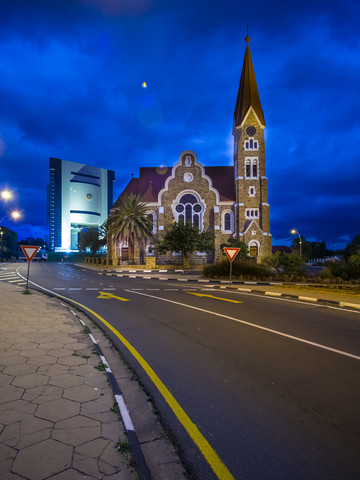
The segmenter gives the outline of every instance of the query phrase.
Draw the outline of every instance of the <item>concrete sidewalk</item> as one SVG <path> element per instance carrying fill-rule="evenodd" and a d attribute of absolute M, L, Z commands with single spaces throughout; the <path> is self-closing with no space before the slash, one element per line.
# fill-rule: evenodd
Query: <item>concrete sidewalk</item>
<path fill-rule="evenodd" d="M 114 398 L 105 373 L 101 370 L 101 363 L 87 332 L 70 310 L 58 300 L 34 291 L 31 295 L 24 295 L 23 287 L 0 280 L 0 480 L 62 480 L 99 479 L 136 480 L 138 475 L 125 433 L 124 427 L 114 406 Z M 78 313 L 100 345 L 122 391 L 129 410 L 149 469 L 154 480 L 184 479 L 183 468 L 172 446 L 165 440 L 161 426 L 152 412 L 152 408 L 147 396 L 131 378 L 131 373 L 121 361 L 116 350 L 102 333 L 85 315 Z"/>

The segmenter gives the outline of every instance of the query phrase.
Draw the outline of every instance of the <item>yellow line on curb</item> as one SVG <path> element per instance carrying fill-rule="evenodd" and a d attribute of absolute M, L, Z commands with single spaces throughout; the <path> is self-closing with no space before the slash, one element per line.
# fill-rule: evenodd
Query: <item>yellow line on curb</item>
<path fill-rule="evenodd" d="M 78 305 L 88 311 L 109 328 L 131 353 L 139 363 L 145 371 L 166 401 L 176 416 L 196 445 L 200 450 L 219 480 L 235 480 L 233 476 L 222 461 L 218 455 L 187 414 L 147 362 L 129 342 L 108 322 L 98 314 L 84 305 L 76 301 L 61 295 L 55 294 L 59 297 Z"/>

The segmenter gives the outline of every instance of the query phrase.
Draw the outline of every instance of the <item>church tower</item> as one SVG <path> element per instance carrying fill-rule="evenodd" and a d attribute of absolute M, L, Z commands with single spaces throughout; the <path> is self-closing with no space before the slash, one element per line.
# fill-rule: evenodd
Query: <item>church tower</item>
<path fill-rule="evenodd" d="M 249 46 L 250 36 L 245 36 L 246 48 L 234 114 L 233 124 L 234 146 L 234 163 L 236 200 L 235 209 L 235 236 L 248 245 L 249 251 L 251 256 L 261 257 L 272 253 L 271 236 L 269 222 L 269 211 L 267 181 L 265 170 L 265 142 L 264 138 L 265 120 L 261 104 Z"/>

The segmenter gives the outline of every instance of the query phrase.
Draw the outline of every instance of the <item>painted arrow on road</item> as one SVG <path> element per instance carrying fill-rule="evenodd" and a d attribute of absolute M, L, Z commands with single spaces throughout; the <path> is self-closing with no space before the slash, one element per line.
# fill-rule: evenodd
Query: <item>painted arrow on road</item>
<path fill-rule="evenodd" d="M 113 294 L 106 292 L 99 291 L 100 295 L 96 297 L 98 298 L 105 299 L 112 299 L 110 298 L 116 299 L 122 301 L 129 301 L 131 300 L 121 297 L 117 296 Z"/>
<path fill-rule="evenodd" d="M 201 297 L 206 297 L 221 300 L 233 303 L 243 303 L 242 301 L 238 301 L 229 299 L 222 298 L 220 297 L 216 297 L 212 295 L 207 294 L 203 294 L 192 292 L 185 292 L 187 293 Z"/>

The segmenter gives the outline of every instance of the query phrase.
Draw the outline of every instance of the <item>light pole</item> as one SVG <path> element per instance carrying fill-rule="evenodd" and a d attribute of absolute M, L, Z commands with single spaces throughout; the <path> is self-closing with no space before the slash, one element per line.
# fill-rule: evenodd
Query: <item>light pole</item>
<path fill-rule="evenodd" d="M 301 236 L 298 231 L 297 229 L 292 229 L 291 232 L 291 234 L 297 234 L 299 237 L 299 247 L 300 259 L 302 259 L 302 241 Z"/>
<path fill-rule="evenodd" d="M 7 200 L 11 198 L 12 198 L 12 193 L 8 190 L 3 190 L 1 193 L 1 197 L 3 200 Z"/>
<path fill-rule="evenodd" d="M 2 230 L 0 226 L 1 243 L 1 250 L 0 261 L 2 261 L 3 251 L 3 236 L 4 232 Z"/>

